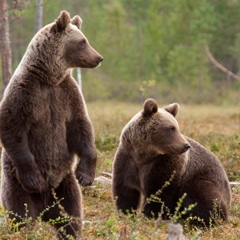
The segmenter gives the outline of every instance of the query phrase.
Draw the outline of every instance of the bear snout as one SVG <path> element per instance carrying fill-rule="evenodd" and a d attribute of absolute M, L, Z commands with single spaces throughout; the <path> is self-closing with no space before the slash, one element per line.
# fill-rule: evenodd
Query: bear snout
<path fill-rule="evenodd" d="M 186 150 L 187 152 L 190 147 L 191 149 L 191 145 L 188 143 L 183 143 L 185 144 L 174 145 L 176 146 L 171 145 L 171 150 L 173 150 L 172 153 L 178 154 L 182 154 L 186 152 Z"/>
<path fill-rule="evenodd" d="M 101 56 L 99 56 L 98 59 L 99 63 L 103 61 L 104 58 Z"/>
<path fill-rule="evenodd" d="M 189 148 L 190 150 L 191 146 L 189 143 L 185 143 L 187 144 L 184 144 L 182 148 L 180 149 L 182 150 L 178 149 L 180 150 L 180 154 L 181 154 L 188 151 Z"/>
<path fill-rule="evenodd" d="M 186 150 L 187 151 L 190 147 L 191 149 L 191 145 L 188 143 L 184 145 L 184 147 Z"/>
<path fill-rule="evenodd" d="M 96 55 L 95 61 L 94 65 L 93 63 L 91 67 L 94 68 L 100 66 L 100 65 L 104 58 L 102 57 L 104 56 L 98 55 L 97 57 Z"/>

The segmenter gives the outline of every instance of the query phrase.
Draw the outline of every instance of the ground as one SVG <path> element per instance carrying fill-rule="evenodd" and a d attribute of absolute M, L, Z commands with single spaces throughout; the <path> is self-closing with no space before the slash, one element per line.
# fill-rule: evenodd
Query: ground
<path fill-rule="evenodd" d="M 177 117 L 182 133 L 196 140 L 209 149 L 220 159 L 226 171 L 231 182 L 240 182 L 240 174 L 239 170 L 240 162 L 240 106 L 184 105 L 180 104 L 181 108 Z M 84 222 L 83 239 L 118 239 L 120 235 L 123 239 L 138 239 L 145 240 L 166 239 L 169 222 L 156 221 L 147 219 L 141 214 L 137 214 L 137 217 L 133 218 L 125 216 L 118 216 L 114 206 L 111 194 L 111 187 L 108 181 L 103 184 L 95 180 L 93 186 L 83 188 Z M 97 176 L 100 176 L 102 172 L 111 172 L 112 162 L 118 143 L 121 130 L 134 114 L 142 109 L 142 103 L 136 104 L 113 102 L 87 102 L 90 117 L 91 117 L 95 131 L 98 154 Z M 206 231 L 196 228 L 190 230 L 185 222 L 184 224 L 184 233 L 187 239 L 219 239 L 240 239 L 240 185 L 231 185 L 233 193 L 233 199 L 230 211 L 230 219 L 229 223 L 217 226 Z M 34 226 L 27 220 L 27 227 L 19 231 L 15 225 L 15 234 L 10 227 L 12 223 L 7 223 L 5 219 L 6 213 L 0 208 L 0 239 L 55 239 L 54 233 L 49 226 L 40 221 Z M 170 103 L 158 103 L 161 107 Z"/>

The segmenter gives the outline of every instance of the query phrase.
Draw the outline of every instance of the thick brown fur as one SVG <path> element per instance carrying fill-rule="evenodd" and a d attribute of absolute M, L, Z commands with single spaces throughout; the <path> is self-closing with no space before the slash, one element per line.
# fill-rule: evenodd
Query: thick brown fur
<path fill-rule="evenodd" d="M 208 150 L 195 141 L 181 134 L 175 117 L 179 110 L 179 105 L 175 103 L 160 109 L 154 99 L 148 99 L 145 103 L 142 111 L 135 115 L 123 129 L 120 139 L 120 143 L 116 153 L 113 168 L 113 196 L 116 203 L 117 209 L 125 213 L 130 212 L 134 212 L 140 208 L 146 216 L 157 218 L 161 212 L 164 219 L 168 219 L 174 212 L 178 201 L 185 193 L 187 194 L 183 201 L 182 208 L 188 208 L 189 204 L 198 204 L 184 216 L 185 217 L 192 215 L 203 219 L 204 225 L 208 226 L 211 224 L 210 220 L 217 211 L 219 217 L 224 220 L 228 220 L 228 210 L 231 200 L 231 192 L 227 176 L 219 160 Z M 157 201 L 147 201 L 153 194 L 161 199 Z M 170 180 L 170 185 L 163 187 Z"/>
<path fill-rule="evenodd" d="M 84 186 L 91 184 L 94 180 L 97 155 L 94 143 L 94 134 L 92 124 L 89 117 L 83 96 L 71 73 L 71 68 L 76 67 L 93 68 L 98 66 L 103 59 L 90 45 L 87 39 L 80 30 L 81 24 L 80 16 L 76 16 L 71 20 L 68 12 L 63 11 L 54 23 L 49 24 L 40 30 L 31 41 L 22 60 L 6 88 L 0 107 L 0 136 L 3 147 L 2 156 L 2 167 L 1 198 L 3 206 L 8 210 L 13 212 L 13 216 L 18 221 L 22 220 L 15 216 L 25 217 L 25 208 L 23 204 L 27 204 L 28 214 L 34 220 L 47 206 L 51 206 L 55 200 L 53 196 L 52 189 L 56 194 L 56 199 L 63 199 L 59 202 L 69 216 L 75 217 L 74 221 L 67 223 L 66 222 L 55 225 L 57 229 L 64 225 L 66 233 L 76 237 L 81 235 L 82 216 L 81 193 L 79 183 Z M 57 205 L 44 213 L 43 220 L 56 219 L 60 214 L 60 210 Z M 75 155 L 80 158 L 80 162 L 76 165 Z"/>

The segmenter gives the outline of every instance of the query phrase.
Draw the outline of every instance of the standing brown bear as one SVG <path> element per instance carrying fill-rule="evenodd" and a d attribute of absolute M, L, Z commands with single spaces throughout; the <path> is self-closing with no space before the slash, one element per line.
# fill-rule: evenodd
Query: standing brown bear
<path fill-rule="evenodd" d="M 57 20 L 41 29 L 31 41 L 23 58 L 6 88 L 0 108 L 0 136 L 3 147 L 2 156 L 2 167 L 1 198 L 3 206 L 8 210 L 13 212 L 11 216 L 18 221 L 25 217 L 26 210 L 24 205 L 27 204 L 28 214 L 34 220 L 47 206 L 51 206 L 58 198 L 63 209 L 69 216 L 74 217 L 74 221 L 54 224 L 57 229 L 63 226 L 65 233 L 62 237 L 70 234 L 76 238 L 81 235 L 82 218 L 81 193 L 79 183 L 84 186 L 91 184 L 94 180 L 97 156 L 95 148 L 93 127 L 88 115 L 83 96 L 71 73 L 73 67 L 96 68 L 104 58 L 93 49 L 81 31 L 82 20 L 78 15 L 71 19 L 68 12 L 62 11 Z M 61 215 L 57 204 L 43 214 L 43 220 L 55 219 Z M 75 166 L 75 154 L 80 158 L 80 162 Z M 53 189 L 56 195 L 52 195 Z"/>
<path fill-rule="evenodd" d="M 113 168 L 113 195 L 116 202 L 117 209 L 125 213 L 137 210 L 139 207 L 143 208 L 143 212 L 146 216 L 157 218 L 163 209 L 162 218 L 167 219 L 174 212 L 178 201 L 186 192 L 186 196 L 183 201 L 182 208 L 187 208 L 191 204 L 197 204 L 185 217 L 191 215 L 202 218 L 206 226 L 210 226 L 210 218 L 217 212 L 219 217 L 225 220 L 228 220 L 228 210 L 231 200 L 231 192 L 227 176 L 219 160 L 209 151 L 195 141 L 181 134 L 175 117 L 179 110 L 179 105 L 175 103 L 160 109 L 154 99 L 148 99 L 145 103 L 142 111 L 135 115 L 123 129 L 121 134 L 119 147 L 116 153 Z M 159 198 L 157 201 L 148 201 L 151 196 L 156 194 Z M 164 184 L 170 180 L 170 185 L 163 188 Z"/>

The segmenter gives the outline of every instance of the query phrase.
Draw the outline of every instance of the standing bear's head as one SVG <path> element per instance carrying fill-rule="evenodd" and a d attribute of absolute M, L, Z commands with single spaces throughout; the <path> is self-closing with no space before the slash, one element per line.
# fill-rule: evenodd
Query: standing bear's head
<path fill-rule="evenodd" d="M 62 42 L 64 51 L 62 52 L 62 56 L 70 68 L 76 67 L 89 68 L 93 68 L 98 66 L 103 59 L 103 57 L 92 48 L 84 34 L 81 32 L 82 19 L 77 15 L 70 19 L 70 14 L 66 11 L 62 11 L 59 16 L 51 27 L 50 31 L 54 34 L 58 35 L 62 38 Z"/>
<path fill-rule="evenodd" d="M 93 49 L 88 40 L 82 32 L 81 29 L 82 22 L 81 18 L 77 15 L 71 18 L 67 11 L 62 11 L 58 17 L 54 22 L 47 25 L 38 31 L 29 44 L 21 63 L 17 72 L 22 74 L 25 73 L 29 74 L 29 72 L 35 77 L 47 83 L 52 84 L 58 83 L 68 74 L 71 69 L 76 67 L 85 68 L 94 68 L 100 65 L 103 58 L 95 49 Z"/>
<path fill-rule="evenodd" d="M 143 110 L 135 115 L 123 129 L 122 132 L 120 141 L 123 146 L 138 155 L 145 156 L 154 157 L 161 154 L 180 155 L 187 151 L 191 146 L 180 132 L 178 123 L 175 118 L 180 108 L 179 104 L 175 103 L 169 105 L 163 108 L 159 108 L 155 100 L 153 99 L 147 99 L 144 104 Z"/>

